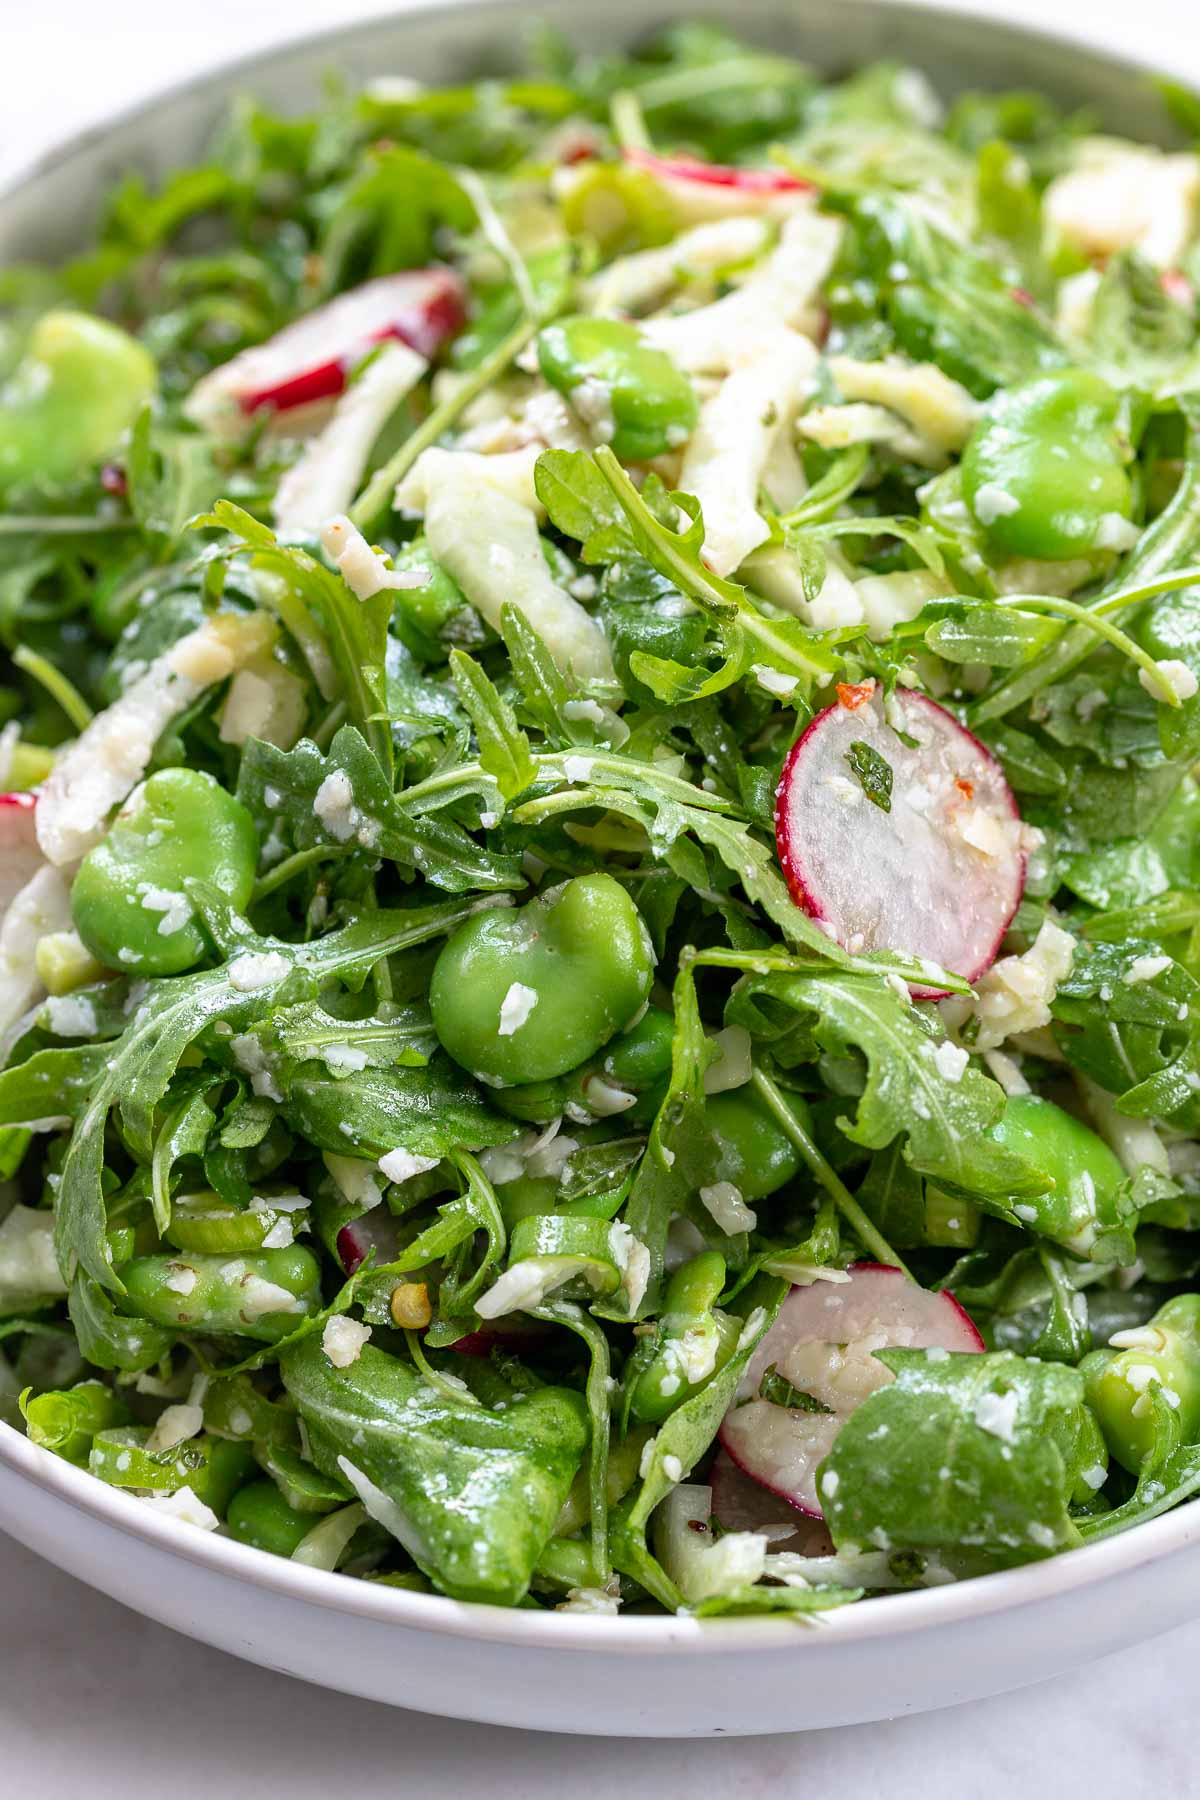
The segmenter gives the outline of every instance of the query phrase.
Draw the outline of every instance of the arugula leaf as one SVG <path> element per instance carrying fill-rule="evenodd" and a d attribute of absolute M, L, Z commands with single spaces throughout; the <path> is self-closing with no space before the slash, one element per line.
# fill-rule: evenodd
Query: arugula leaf
<path fill-rule="evenodd" d="M 852 741 L 845 758 L 868 800 L 885 813 L 890 812 L 893 781 L 893 769 L 878 751 L 864 741 Z"/>
<path fill-rule="evenodd" d="M 588 1442 L 587 1412 L 581 1396 L 564 1388 L 542 1387 L 500 1412 L 444 1385 L 434 1387 L 411 1366 L 369 1345 L 349 1368 L 334 1369 L 312 1335 L 284 1351 L 279 1362 L 284 1382 L 305 1424 L 314 1460 L 327 1474 L 347 1479 L 376 1521 L 384 1525 L 442 1590 L 455 1599 L 517 1605 L 527 1590 L 537 1558 L 549 1538 Z"/>
<path fill-rule="evenodd" d="M 784 1008 L 809 1021 L 814 1045 L 837 1054 L 854 1048 L 867 1059 L 866 1081 L 853 1117 L 839 1117 L 838 1128 L 855 1143 L 878 1151 L 902 1135 L 906 1140 L 904 1155 L 913 1168 L 972 1197 L 998 1200 L 1045 1190 L 1045 1176 L 991 1140 L 987 1131 L 1004 1110 L 1004 1093 L 995 1082 L 970 1065 L 956 1081 L 945 1077 L 936 1060 L 937 1037 L 922 1013 L 879 977 L 831 968 L 804 974 L 747 974 L 726 1016 L 756 1025 L 756 1015 L 742 1011 L 747 1002 Z"/>
<path fill-rule="evenodd" d="M 780 1374 L 775 1364 L 770 1364 L 763 1372 L 758 1389 L 758 1397 L 782 1408 L 810 1413 L 829 1414 L 832 1410 L 813 1395 L 797 1388 L 785 1377 Z"/>
<path fill-rule="evenodd" d="M 394 795 L 382 768 L 361 734 L 348 724 L 337 732 L 325 756 L 306 738 L 286 752 L 254 739 L 246 748 L 239 775 L 238 797 L 276 830 L 285 830 L 296 851 L 325 847 L 333 854 L 348 854 L 358 849 L 419 870 L 436 886 L 453 893 L 474 889 L 501 891 L 522 885 L 519 861 L 476 845 L 463 829 L 449 820 L 415 815 L 405 794 Z"/>
<path fill-rule="evenodd" d="M 60 1264 L 68 1280 L 80 1266 L 95 1284 L 121 1294 L 123 1287 L 108 1261 L 102 1181 L 105 1129 L 110 1109 L 119 1107 L 127 1140 L 134 1157 L 148 1164 L 153 1156 L 153 1119 L 186 1048 L 219 1019 L 234 1032 L 255 1022 L 292 984 L 301 986 L 373 966 L 383 957 L 443 935 L 472 914 L 474 906 L 450 903 L 406 912 L 379 912 L 309 945 L 291 945 L 277 939 L 260 938 L 243 926 L 238 952 L 258 957 L 253 988 L 240 985 L 236 958 L 220 967 L 150 985 L 120 1038 L 106 1048 L 101 1067 L 74 1128 L 63 1165 L 55 1207 L 55 1241 Z M 195 881 L 186 884 L 194 901 L 208 900 L 213 910 L 226 904 L 221 896 Z"/>
<path fill-rule="evenodd" d="M 828 677 L 841 667 L 841 658 L 816 634 L 794 619 L 769 619 L 752 604 L 742 587 L 713 575 L 702 559 L 704 532 L 698 504 L 690 495 L 675 493 L 668 497 L 691 521 L 684 531 L 673 531 L 658 521 L 606 445 L 595 452 L 594 461 L 628 522 L 636 547 L 689 598 L 726 629 L 737 628 L 753 646 L 755 659 L 810 684 Z"/>
<path fill-rule="evenodd" d="M 484 772 L 492 778 L 506 800 L 512 800 L 532 783 L 535 772 L 527 736 L 518 724 L 512 710 L 474 659 L 457 649 L 452 649 L 449 658 L 450 668 L 463 705 L 473 721 L 479 746 L 479 761 Z"/>
<path fill-rule="evenodd" d="M 1085 1409 L 1082 1376 L 1061 1364 L 1032 1362 L 1007 1353 L 954 1354 L 933 1362 L 925 1351 L 887 1350 L 876 1353 L 897 1379 L 874 1393 L 845 1421 L 818 1475 L 818 1489 L 835 1543 L 842 1549 L 887 1541 L 888 1547 L 948 1551 L 968 1544 L 981 1550 L 999 1567 L 1034 1560 L 1082 1541 L 1068 1509 L 1076 1476 Z"/>

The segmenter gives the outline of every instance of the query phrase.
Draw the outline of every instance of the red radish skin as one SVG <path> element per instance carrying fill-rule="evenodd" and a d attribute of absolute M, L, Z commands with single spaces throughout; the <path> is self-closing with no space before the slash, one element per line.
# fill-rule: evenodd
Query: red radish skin
<path fill-rule="evenodd" d="M 0 917 L 6 911 L 18 892 L 33 878 L 44 861 L 36 836 L 36 795 L 26 791 L 0 792 Z"/>
<path fill-rule="evenodd" d="M 720 1428 L 720 1444 L 740 1470 L 774 1496 L 812 1518 L 823 1517 L 816 1489 L 817 1469 L 829 1453 L 842 1423 L 868 1396 L 893 1378 L 873 1352 L 885 1348 L 923 1348 L 962 1353 L 982 1353 L 984 1344 L 968 1314 L 950 1293 L 924 1290 L 898 1269 L 866 1262 L 852 1267 L 848 1283 L 819 1282 L 793 1289 L 747 1366 L 737 1397 Z M 832 1410 L 822 1414 L 784 1408 L 756 1397 L 764 1373 L 772 1364 L 785 1379 Z"/>
<path fill-rule="evenodd" d="M 816 1556 L 832 1554 L 835 1547 L 823 1523 L 799 1511 L 790 1502 L 775 1495 L 743 1472 L 724 1449 L 719 1449 L 709 1474 L 713 1516 L 725 1530 L 761 1532 L 768 1536 L 771 1551 Z"/>
<path fill-rule="evenodd" d="M 382 1206 L 376 1206 L 369 1212 L 343 1226 L 337 1234 L 336 1247 L 338 1257 L 346 1274 L 351 1276 L 360 1268 L 373 1249 L 376 1265 L 383 1265 L 396 1259 L 400 1252 L 399 1238 L 395 1220 Z"/>
<path fill-rule="evenodd" d="M 199 423 L 217 425 L 230 408 L 247 418 L 264 409 L 285 412 L 337 397 L 344 390 L 349 373 L 373 345 L 396 338 L 428 359 L 466 322 L 466 298 L 460 277 L 450 268 L 432 267 L 377 278 L 339 296 L 285 328 L 264 344 L 252 347 L 204 378 L 193 391 L 184 410 Z"/>
<path fill-rule="evenodd" d="M 839 701 L 815 717 L 788 754 L 776 794 L 775 823 L 779 859 L 793 898 L 837 943 L 852 953 L 886 949 L 916 957 L 974 981 L 992 965 L 1021 897 L 1025 882 L 1027 833 L 999 762 L 944 708 L 918 691 L 896 689 L 885 717 L 882 699 L 871 683 L 838 686 Z M 894 771 L 890 812 L 869 801 L 846 757 L 855 742 L 866 742 Z M 909 749 L 889 721 L 920 742 Z M 922 999 L 939 996 L 939 987 L 913 990 Z"/>
<path fill-rule="evenodd" d="M 687 157 L 664 157 L 642 150 L 626 151 L 627 160 L 668 184 L 698 185 L 731 190 L 752 200 L 764 197 L 795 196 L 816 192 L 811 184 L 781 169 L 746 168 L 705 162 Z"/>
<path fill-rule="evenodd" d="M 485 1326 L 462 1337 L 449 1347 L 454 1353 L 476 1358 L 487 1358 L 496 1348 L 517 1353 L 529 1349 L 530 1345 L 548 1335 L 548 1328 L 536 1321 L 522 1323 L 515 1321 L 503 1325 Z"/>

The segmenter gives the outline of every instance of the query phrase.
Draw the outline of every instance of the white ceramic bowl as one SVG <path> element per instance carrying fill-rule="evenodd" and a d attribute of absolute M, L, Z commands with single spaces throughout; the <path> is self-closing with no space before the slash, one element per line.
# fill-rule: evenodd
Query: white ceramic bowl
<path fill-rule="evenodd" d="M 814 1623 L 772 1620 L 615 1619 L 503 1610 L 397 1591 L 311 1570 L 163 1518 L 0 1425 L 0 1526 L 61 1568 L 160 1622 L 264 1666 L 360 1696 L 453 1717 L 567 1732 L 641 1736 L 750 1734 L 852 1723 L 948 1705 L 1034 1682 L 1179 1624 L 1196 1611 L 1200 1579 L 1200 1501 L 1115 1539 L 1052 1560 L 956 1586 L 866 1601 Z M 355 76 L 393 71 L 446 80 L 503 55 L 522 13 L 510 0 L 482 4 L 423 10 L 307 40 L 172 91 L 47 158 L 0 201 L 0 261 L 62 253 L 80 244 L 108 183 L 132 163 L 156 173 L 194 156 L 231 89 L 249 85 L 274 104 L 300 103 L 333 62 Z M 739 0 L 728 9 L 742 31 L 835 70 L 886 54 L 923 66 L 948 93 L 968 85 L 1040 87 L 1093 107 L 1106 122 L 1132 136 L 1166 140 L 1165 124 L 1145 72 L 1081 46 L 983 20 L 870 0 Z M 629 41 L 647 24 L 644 0 L 609 0 L 600 18 L 577 15 L 577 0 L 538 0 L 537 13 L 596 46 Z M 703 11 L 695 0 L 656 0 L 655 20 Z"/>

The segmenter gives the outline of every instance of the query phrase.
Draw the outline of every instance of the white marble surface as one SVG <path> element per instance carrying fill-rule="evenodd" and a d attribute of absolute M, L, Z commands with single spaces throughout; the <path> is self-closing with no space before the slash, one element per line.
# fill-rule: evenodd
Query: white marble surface
<path fill-rule="evenodd" d="M 0 1535 L 0 1791 L 4 1800 L 162 1800 L 312 1799 L 345 1793 L 414 1795 L 479 1791 L 492 1800 L 565 1793 L 573 1800 L 677 1800 L 710 1790 L 725 1800 L 801 1795 L 853 1800 L 1006 1800 L 1015 1793 L 1037 1800 L 1185 1800 L 1196 1793 L 1193 1716 L 1200 1624 L 1039 1688 L 939 1714 L 849 1730 L 736 1742 L 630 1744 L 506 1732 L 404 1714 L 309 1688 L 248 1666 L 168 1632 L 74 1582 Z M 171 0 L 67 0 L 35 6 L 0 0 L 0 61 L 6 84 L 0 111 L 0 174 L 76 127 L 169 80 L 290 33 L 394 7 L 332 0 L 205 0 L 196 8 Z M 1008 16 L 1076 24 L 1085 11 L 1089 29 L 1115 46 L 1147 50 L 1159 37 L 1163 64 L 1200 77 L 1200 33 L 1187 0 L 1044 0 L 989 0 Z"/>

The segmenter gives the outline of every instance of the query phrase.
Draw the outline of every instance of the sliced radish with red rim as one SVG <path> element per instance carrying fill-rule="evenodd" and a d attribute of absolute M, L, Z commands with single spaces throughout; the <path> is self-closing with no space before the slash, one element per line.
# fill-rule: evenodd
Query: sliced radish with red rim
<path fill-rule="evenodd" d="M 43 863 L 43 858 L 36 835 L 36 795 L 26 791 L 0 792 L 0 917 L 5 912 L 18 892 L 31 880 Z"/>
<path fill-rule="evenodd" d="M 833 1544 L 823 1523 L 800 1511 L 743 1472 L 724 1449 L 719 1449 L 708 1477 L 712 1493 L 712 1514 L 725 1531 L 744 1531 L 762 1533 L 767 1538 L 771 1552 L 789 1552 L 809 1556 L 832 1554 Z"/>
<path fill-rule="evenodd" d="M 625 152 L 628 162 L 652 175 L 676 202 L 681 213 L 690 221 L 718 218 L 733 213 L 777 213 L 789 211 L 803 198 L 816 192 L 811 184 L 779 168 L 749 168 L 709 163 L 685 156 L 665 157 L 639 149 Z"/>
<path fill-rule="evenodd" d="M 984 1344 L 971 1319 L 950 1293 L 924 1290 L 898 1269 L 876 1264 L 858 1264 L 845 1283 L 818 1282 L 791 1290 L 773 1324 L 750 1359 L 735 1402 L 720 1426 L 720 1444 L 740 1470 L 775 1496 L 814 1518 L 822 1517 L 816 1486 L 816 1471 L 829 1452 L 845 1418 L 893 1376 L 873 1353 L 884 1348 L 921 1348 L 970 1353 L 982 1352 Z M 826 1411 L 784 1406 L 758 1396 L 763 1377 L 769 1369 Z"/>
<path fill-rule="evenodd" d="M 270 339 L 243 352 L 202 379 L 190 394 L 184 410 L 196 422 L 218 431 L 240 416 L 245 419 L 264 409 L 285 412 L 334 398 L 344 390 L 349 374 L 375 344 L 396 338 L 428 360 L 465 323 L 466 294 L 458 274 L 446 267 L 431 267 L 380 277 L 339 296 L 295 321 Z"/>
<path fill-rule="evenodd" d="M 974 981 L 992 965 L 1024 889 L 1028 836 L 1000 764 L 946 709 L 919 692 L 899 688 L 885 705 L 873 682 L 839 687 L 839 700 L 813 720 L 787 756 L 776 797 L 775 823 L 779 858 L 793 897 L 837 943 L 852 953 L 886 949 L 916 957 Z M 892 777 L 887 810 L 869 796 L 883 791 L 870 777 L 883 763 Z M 919 989 L 924 998 L 945 990 Z"/>

